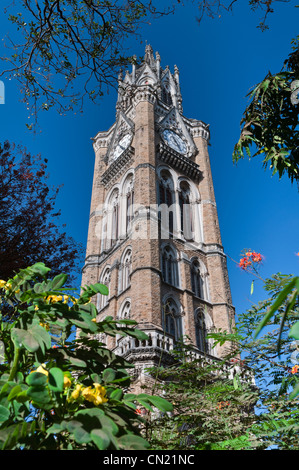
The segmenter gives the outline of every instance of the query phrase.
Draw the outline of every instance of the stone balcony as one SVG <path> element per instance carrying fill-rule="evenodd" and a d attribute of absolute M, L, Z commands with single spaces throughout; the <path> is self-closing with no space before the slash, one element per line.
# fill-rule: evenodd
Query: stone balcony
<path fill-rule="evenodd" d="M 142 329 L 147 334 L 148 339 L 141 341 L 131 337 L 124 337 L 119 340 L 117 345 L 113 351 L 116 354 L 122 356 L 129 361 L 139 364 L 143 362 L 146 366 L 158 364 L 161 362 L 165 365 L 171 365 L 175 360 L 171 354 L 175 348 L 175 342 L 174 337 L 160 330 L 151 328 L 153 329 Z M 246 382 L 254 386 L 255 384 L 254 378 L 252 373 L 248 368 L 240 366 L 240 361 L 234 360 L 231 362 L 222 363 L 221 369 L 214 374 L 217 376 L 233 380 L 237 374 L 241 382 Z M 190 346 L 185 355 L 185 360 L 189 361 L 193 360 L 197 360 L 201 366 L 212 364 L 216 362 L 222 362 L 222 360 L 213 355 L 199 351 L 197 348 Z"/>

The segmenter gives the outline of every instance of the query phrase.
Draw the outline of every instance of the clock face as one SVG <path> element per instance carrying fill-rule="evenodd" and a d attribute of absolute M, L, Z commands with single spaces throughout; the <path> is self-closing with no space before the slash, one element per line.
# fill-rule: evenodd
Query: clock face
<path fill-rule="evenodd" d="M 115 160 L 127 149 L 130 144 L 131 140 L 131 134 L 125 134 L 127 135 L 123 136 L 117 145 L 113 154 L 113 159 Z"/>
<path fill-rule="evenodd" d="M 187 151 L 187 147 L 185 143 L 178 134 L 168 129 L 167 129 L 165 130 L 164 130 L 162 135 L 167 144 L 172 148 L 178 152 L 184 155 Z"/>

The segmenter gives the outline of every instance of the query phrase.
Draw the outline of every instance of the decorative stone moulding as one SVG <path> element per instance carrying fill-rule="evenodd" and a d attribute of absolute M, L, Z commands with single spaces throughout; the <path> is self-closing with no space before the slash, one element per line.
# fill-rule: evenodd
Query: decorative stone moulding
<path fill-rule="evenodd" d="M 179 170 L 187 176 L 196 181 L 200 180 L 202 174 L 199 168 L 199 165 L 194 162 L 188 158 L 185 157 L 174 150 L 167 146 L 162 142 L 160 142 L 157 147 L 158 155 L 161 160 L 170 165 L 170 166 Z"/>
<path fill-rule="evenodd" d="M 190 120 L 191 125 L 190 128 L 190 133 L 191 133 L 193 137 L 201 137 L 209 141 L 210 137 L 209 124 L 205 124 L 204 122 L 200 121 L 194 121 Z"/>
<path fill-rule="evenodd" d="M 104 173 L 102 176 L 101 180 L 105 187 L 106 187 L 113 182 L 116 177 L 120 174 L 124 172 L 127 167 L 131 162 L 134 154 L 134 148 L 130 146 L 130 147 L 123 152 L 118 159 L 114 161 Z"/>
<path fill-rule="evenodd" d="M 148 85 L 144 86 L 141 86 L 136 89 L 134 98 L 133 99 L 133 105 L 135 106 L 141 101 L 146 101 L 154 104 L 156 100 L 156 95 L 155 91 L 152 86 Z"/>

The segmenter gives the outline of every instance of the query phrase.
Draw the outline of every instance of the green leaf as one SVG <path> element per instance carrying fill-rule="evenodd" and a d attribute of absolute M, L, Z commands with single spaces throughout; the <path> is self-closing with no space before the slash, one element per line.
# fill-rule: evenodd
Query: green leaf
<path fill-rule="evenodd" d="M 47 404 L 51 402 L 51 397 L 47 389 L 42 387 L 29 387 L 27 391 L 27 396 L 33 400 L 37 405 L 43 405 Z"/>
<path fill-rule="evenodd" d="M 144 439 L 142 437 L 131 434 L 127 434 L 122 436 L 118 439 L 119 447 L 125 450 L 144 450 L 149 448 L 150 446 L 148 442 Z"/>
<path fill-rule="evenodd" d="M 62 392 L 64 388 L 64 374 L 62 370 L 56 367 L 54 367 L 49 370 L 49 387 L 52 391 L 57 392 Z"/>
<path fill-rule="evenodd" d="M 91 436 L 92 440 L 100 450 L 106 450 L 110 443 L 110 439 L 106 432 L 105 432 L 101 429 L 94 429 L 93 431 L 92 429 Z"/>
<path fill-rule="evenodd" d="M 50 284 L 50 290 L 56 290 L 61 288 L 65 283 L 68 277 L 67 274 L 64 274 L 62 273 L 54 277 Z"/>
<path fill-rule="evenodd" d="M 35 387 L 39 387 L 46 386 L 47 384 L 48 379 L 47 375 L 44 374 L 39 372 L 33 372 L 29 374 L 26 379 L 26 383 L 30 386 Z"/>
<path fill-rule="evenodd" d="M 299 393 L 299 383 L 297 383 L 290 395 L 289 398 L 292 399 L 296 397 Z"/>
<path fill-rule="evenodd" d="M 4 422 L 5 421 L 9 418 L 10 414 L 9 410 L 5 407 L 1 405 L 0 406 L 0 422 Z"/>
<path fill-rule="evenodd" d="M 272 305 L 269 310 L 265 315 L 263 319 L 260 323 L 254 335 L 254 338 L 256 338 L 260 332 L 269 321 L 276 311 L 283 303 L 296 284 L 296 278 L 293 278 L 285 287 L 280 293 L 275 301 Z"/>
<path fill-rule="evenodd" d="M 173 408 L 172 404 L 163 398 L 162 397 L 154 396 L 149 396 L 148 394 L 148 400 L 156 407 L 163 412 L 170 412 L 174 409 Z M 138 398 L 141 395 L 138 395 L 137 400 Z"/>
<path fill-rule="evenodd" d="M 121 400 L 123 396 L 123 392 L 122 389 L 116 389 L 115 391 L 114 389 L 112 393 L 111 393 L 109 398 L 115 400 L 119 401 L 120 400 Z"/>
<path fill-rule="evenodd" d="M 20 385 L 16 385 L 10 392 L 7 398 L 9 402 L 10 401 L 13 400 L 21 391 L 22 393 L 22 390 Z"/>
<path fill-rule="evenodd" d="M 43 327 L 38 324 L 34 324 L 26 330 L 25 329 L 13 328 L 11 333 L 12 339 L 17 347 L 23 347 L 30 352 L 37 352 L 41 347 L 42 352 L 45 353 L 45 348 L 49 349 L 51 346 L 51 338 L 49 334 Z"/>
<path fill-rule="evenodd" d="M 293 339 L 299 340 L 299 321 L 295 323 L 291 328 L 289 332 L 289 336 L 295 338 Z"/>
<path fill-rule="evenodd" d="M 108 369 L 105 369 L 102 375 L 102 377 L 105 383 L 107 383 L 111 382 L 115 379 L 116 375 L 116 371 L 110 368 L 106 368 Z"/>
<path fill-rule="evenodd" d="M 17 328 L 13 328 L 11 335 L 13 341 L 18 348 L 23 346 L 26 349 L 30 352 L 36 352 L 40 347 L 39 341 L 35 338 L 31 331 L 21 329 Z"/>
<path fill-rule="evenodd" d="M 83 424 L 81 421 L 77 420 L 74 419 L 67 424 L 67 430 L 71 433 L 72 433 L 76 442 L 80 444 L 84 444 L 90 442 L 92 439 L 89 430 L 84 429 Z"/>

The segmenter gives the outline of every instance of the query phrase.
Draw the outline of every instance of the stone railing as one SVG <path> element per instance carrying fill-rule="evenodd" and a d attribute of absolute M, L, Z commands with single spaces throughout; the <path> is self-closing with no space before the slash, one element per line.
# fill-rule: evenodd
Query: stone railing
<path fill-rule="evenodd" d="M 171 353 L 175 348 L 175 341 L 173 336 L 167 334 L 160 330 L 150 329 L 143 330 L 147 334 L 148 339 L 141 341 L 132 337 L 126 337 L 120 338 L 117 345 L 113 351 L 116 355 L 124 356 L 135 355 L 141 353 L 146 350 L 149 351 L 160 351 L 163 353 Z M 254 377 L 251 370 L 240 365 L 240 361 L 236 359 L 231 362 L 222 363 L 221 368 L 217 368 L 211 373 L 213 375 L 227 379 L 233 380 L 237 375 L 241 382 L 253 385 L 255 385 Z M 200 366 L 202 367 L 215 364 L 218 362 L 223 362 L 221 359 L 211 354 L 205 353 L 200 351 L 196 348 L 191 347 L 186 349 L 184 356 L 185 360 L 188 361 L 197 360 Z"/>
<path fill-rule="evenodd" d="M 135 338 L 131 337 L 125 337 L 120 339 L 115 349 L 114 348 L 114 353 L 118 355 L 123 355 L 128 353 L 133 350 L 140 350 L 144 348 L 157 348 L 166 352 L 173 350 L 174 344 L 174 340 L 172 336 L 167 335 L 160 331 L 156 330 L 146 330 L 145 332 L 149 339 L 141 341 Z"/>

